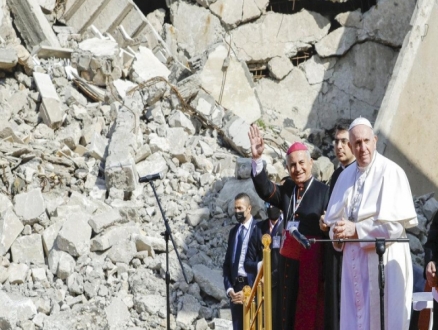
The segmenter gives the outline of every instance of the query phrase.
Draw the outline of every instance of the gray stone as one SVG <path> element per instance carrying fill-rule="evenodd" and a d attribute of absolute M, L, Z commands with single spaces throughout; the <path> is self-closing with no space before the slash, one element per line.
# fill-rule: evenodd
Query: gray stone
<path fill-rule="evenodd" d="M 83 293 L 84 291 L 84 281 L 83 276 L 78 273 L 75 272 L 68 276 L 67 280 L 67 284 L 69 292 L 74 295 L 79 295 Z"/>
<path fill-rule="evenodd" d="M 248 138 L 248 134 L 250 125 L 244 118 L 235 117 L 226 123 L 224 127 L 225 134 L 224 138 L 227 143 L 235 150 L 241 154 L 245 155 L 249 155 L 250 149 L 250 143 Z"/>
<path fill-rule="evenodd" d="M 88 225 L 89 215 L 82 213 L 77 213 L 71 215 L 64 223 L 60 231 L 56 240 L 57 247 L 61 250 L 66 252 L 73 256 L 80 256 L 89 252 L 90 248 L 90 241 L 92 230 L 90 226 Z"/>
<path fill-rule="evenodd" d="M 134 298 L 134 307 L 136 311 L 140 313 L 145 312 L 146 312 L 151 315 L 155 315 L 159 310 L 164 311 L 166 307 L 166 301 L 164 296 L 151 294 L 149 295 L 135 295 Z"/>
<path fill-rule="evenodd" d="M 113 245 L 109 250 L 107 255 L 110 260 L 115 263 L 119 263 L 118 262 L 122 263 L 129 264 L 134 257 L 137 252 L 136 245 L 136 243 L 130 240 L 122 240 Z"/>
<path fill-rule="evenodd" d="M 122 218 L 117 210 L 112 210 L 102 213 L 93 216 L 88 222 L 89 224 L 92 228 L 95 233 L 99 233 L 103 231 L 103 229 L 105 229 L 117 223 L 122 222 Z"/>
<path fill-rule="evenodd" d="M 74 88 L 71 86 L 67 86 L 65 89 L 65 96 L 64 96 L 66 104 L 69 106 L 78 104 L 79 105 L 86 106 L 87 104 L 87 99 L 80 93 Z"/>
<path fill-rule="evenodd" d="M 268 68 L 272 77 L 278 80 L 282 80 L 292 69 L 293 65 L 290 59 L 284 56 L 280 57 L 275 57 L 271 59 L 268 63 Z"/>
<path fill-rule="evenodd" d="M 18 263 L 23 263 L 44 264 L 44 255 L 42 243 L 41 235 L 37 234 L 31 234 L 33 235 L 24 236 L 17 238 L 14 242 L 11 247 L 12 257 L 13 262 Z"/>
<path fill-rule="evenodd" d="M 7 203 L 3 204 L 0 208 L 0 256 L 5 255 L 15 240 L 19 235 L 22 231 L 24 227 L 23 225 L 16 215 L 13 210 L 10 206 L 5 210 L 1 210 L 3 206 L 7 207 L 9 203 L 11 205 L 10 201 L 7 198 Z M 1 203 L 4 203 L 4 199 L 0 197 Z"/>
<path fill-rule="evenodd" d="M 10 69 L 15 67 L 18 61 L 17 53 L 16 53 L 15 49 L 11 48 L 0 48 L 0 69 Z"/>
<path fill-rule="evenodd" d="M 73 257 L 69 254 L 65 252 L 61 251 L 59 251 L 59 256 L 58 265 L 56 271 L 56 276 L 61 279 L 67 279 L 74 271 L 76 264 L 76 263 Z"/>
<path fill-rule="evenodd" d="M 60 220 L 51 225 L 47 228 L 46 228 L 42 234 L 43 247 L 46 254 L 48 256 L 50 251 L 53 247 L 54 245 L 59 232 L 63 225 L 64 221 Z"/>
<path fill-rule="evenodd" d="M 313 166 L 318 173 L 319 180 L 324 182 L 328 182 L 328 181 L 331 177 L 334 171 L 334 167 L 333 164 L 328 157 L 322 156 L 315 161 L 314 162 Z"/>
<path fill-rule="evenodd" d="M 63 121 L 64 112 L 61 107 L 61 102 L 54 86 L 49 75 L 41 73 L 34 72 L 33 76 L 38 90 L 41 95 L 40 116 L 45 124 L 49 127 L 53 129 L 60 127 Z"/>
<path fill-rule="evenodd" d="M 228 330 L 232 329 L 232 321 L 227 319 L 214 318 L 211 323 L 213 324 L 215 330 Z"/>
<path fill-rule="evenodd" d="M 11 263 L 8 270 L 8 279 L 9 283 L 14 284 L 21 284 L 26 283 L 27 275 L 29 268 L 26 264 L 20 263 L 22 264 Z"/>
<path fill-rule="evenodd" d="M 56 0 L 38 0 L 38 3 L 42 9 L 48 12 L 50 12 L 54 11 L 56 4 Z"/>
<path fill-rule="evenodd" d="M 78 192 L 75 191 L 71 193 L 67 206 L 73 206 L 76 208 L 75 209 L 71 209 L 65 214 L 63 216 L 68 218 L 71 214 L 76 212 L 78 205 L 80 207 L 79 212 L 85 212 L 90 215 L 94 213 L 97 209 L 97 204 L 92 200 L 91 200 L 84 195 Z M 84 218 L 88 219 L 86 215 L 84 215 Z M 58 215 L 59 217 L 59 212 Z"/>
<path fill-rule="evenodd" d="M 31 270 L 32 276 L 32 278 L 34 282 L 46 283 L 47 281 L 46 271 L 45 268 L 34 268 Z"/>
<path fill-rule="evenodd" d="M 330 79 L 333 73 L 333 68 L 336 62 L 336 58 L 328 58 L 322 59 L 316 54 L 298 66 L 304 72 L 308 82 L 311 85 L 320 84 L 324 81 L 326 81 Z"/>
<path fill-rule="evenodd" d="M 166 129 L 166 135 L 169 145 L 169 152 L 172 157 L 178 157 L 176 158 L 183 156 L 185 153 L 185 145 L 187 141 L 188 137 L 188 135 L 182 127 L 175 127 L 171 128 Z"/>
<path fill-rule="evenodd" d="M 227 45 L 219 44 L 213 51 L 209 53 L 208 58 L 200 74 L 201 84 L 204 90 L 210 93 L 218 103 L 243 119 L 250 124 L 260 118 L 262 108 L 253 84 L 253 79 L 247 67 L 246 63 L 237 59 L 233 52 L 229 53 Z M 223 85 L 224 69 L 227 73 L 227 78 Z M 224 66 L 226 62 L 227 67 Z"/>
<path fill-rule="evenodd" d="M 14 208 L 18 217 L 19 216 L 22 219 L 24 224 L 32 224 L 38 221 L 38 217 L 45 211 L 45 203 L 40 189 L 33 189 L 28 192 L 15 195 L 14 200 Z"/>
<path fill-rule="evenodd" d="M 199 264 L 193 266 L 192 269 L 194 274 L 194 278 L 203 292 L 209 295 L 220 301 L 224 299 L 227 299 L 225 291 L 223 287 L 223 283 L 222 272 L 219 270 L 214 269 L 210 269 L 203 265 Z"/>
<path fill-rule="evenodd" d="M 184 329 L 188 329 L 192 327 L 192 323 L 198 318 L 199 312 L 201 306 L 197 299 L 191 295 L 187 294 L 179 299 L 179 302 L 182 303 L 182 307 L 177 313 L 177 317 L 176 319 L 177 325 L 181 326 Z"/>
<path fill-rule="evenodd" d="M 322 39 L 316 44 L 315 48 L 317 52 L 320 57 L 341 56 L 347 52 L 357 41 L 357 29 L 353 28 L 345 27 L 340 27 L 330 33 Z"/>
<path fill-rule="evenodd" d="M 94 158 L 98 160 L 102 160 L 104 158 L 105 154 L 108 144 L 108 140 L 104 137 L 98 133 L 95 132 L 92 136 L 90 143 L 87 146 L 88 154 Z"/>
<path fill-rule="evenodd" d="M 113 298 L 109 306 L 105 308 L 106 318 L 107 316 L 108 325 L 110 330 L 115 330 L 123 328 L 130 320 L 131 315 L 125 303 L 121 299 L 117 298 Z"/>
<path fill-rule="evenodd" d="M 38 313 L 33 319 L 32 322 L 39 328 L 43 328 L 45 317 L 46 319 L 46 315 L 42 313 Z"/>
<path fill-rule="evenodd" d="M 179 110 L 176 110 L 170 117 L 169 115 L 168 122 L 170 127 L 174 127 L 179 128 L 179 127 L 183 128 L 185 132 L 192 135 L 196 133 L 196 129 L 191 121 L 184 113 Z"/>
<path fill-rule="evenodd" d="M 8 279 L 9 275 L 9 271 L 8 268 L 4 267 L 5 266 L 0 266 L 0 284 L 1 284 L 5 283 Z"/>
<path fill-rule="evenodd" d="M 220 128 L 222 127 L 222 120 L 224 116 L 224 110 L 221 106 L 217 105 L 214 98 L 210 95 L 206 93 L 201 90 L 196 96 L 196 97 L 191 103 L 192 107 L 195 108 L 196 112 L 204 117 L 212 124 Z"/>
<path fill-rule="evenodd" d="M 166 161 L 160 153 L 153 153 L 153 154 L 146 158 L 146 160 L 139 162 L 136 166 L 136 168 L 140 177 L 157 173 L 163 173 L 163 175 L 167 172 L 168 168 Z"/>
<path fill-rule="evenodd" d="M 422 210 L 426 218 L 430 221 L 431 221 L 434 215 L 438 209 L 438 201 L 433 197 L 427 200 L 423 206 L 423 208 Z"/>
<path fill-rule="evenodd" d="M 207 321 L 206 322 L 205 318 L 201 318 L 203 319 L 199 319 L 196 321 L 195 330 L 207 330 L 209 329 Z"/>
<path fill-rule="evenodd" d="M 82 133 L 79 122 L 76 122 L 76 121 L 65 127 L 62 127 L 56 131 L 56 140 L 63 144 L 65 144 L 70 150 L 74 151 L 79 144 L 79 143 Z"/>
<path fill-rule="evenodd" d="M 204 207 L 199 209 L 187 211 L 186 215 L 186 219 L 188 224 L 193 227 L 195 227 L 201 222 L 204 220 L 208 220 L 210 217 L 210 210 L 208 207 Z"/>
<path fill-rule="evenodd" d="M 236 179 L 247 179 L 251 178 L 252 164 L 252 160 L 249 158 L 242 158 L 240 157 L 236 159 L 235 175 Z"/>
<path fill-rule="evenodd" d="M 93 238 L 91 241 L 91 246 L 90 251 L 102 251 L 106 250 L 115 244 L 124 240 L 130 239 L 131 235 L 135 234 L 140 235 L 140 230 L 135 226 L 129 224 L 121 227 L 110 228 L 102 234 Z"/>
<path fill-rule="evenodd" d="M 9 329 L 16 329 L 17 322 L 23 322 L 27 320 L 31 319 L 37 314 L 37 310 L 31 299 L 22 297 L 15 294 L 0 291 L 0 323 L 3 327 L 4 324 L 9 324 L 11 328 Z"/>

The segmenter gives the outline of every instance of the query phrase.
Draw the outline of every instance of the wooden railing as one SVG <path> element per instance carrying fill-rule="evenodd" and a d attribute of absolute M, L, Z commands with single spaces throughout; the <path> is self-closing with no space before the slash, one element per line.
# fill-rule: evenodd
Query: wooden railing
<path fill-rule="evenodd" d="M 262 242 L 264 247 L 263 252 L 263 259 L 262 266 L 256 277 L 253 287 L 247 286 L 243 288 L 244 299 L 243 306 L 243 310 L 244 330 L 272 330 L 272 298 L 271 285 L 272 281 L 271 276 L 271 248 L 270 250 L 271 237 L 268 233 L 262 236 Z"/>

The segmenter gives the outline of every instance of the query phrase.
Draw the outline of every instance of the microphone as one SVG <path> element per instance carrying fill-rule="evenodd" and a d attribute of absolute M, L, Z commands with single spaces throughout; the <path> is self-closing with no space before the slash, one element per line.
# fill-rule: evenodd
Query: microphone
<path fill-rule="evenodd" d="M 291 235 L 306 249 L 310 249 L 311 245 L 309 241 L 304 235 L 300 233 L 296 227 L 293 227 L 290 232 Z"/>
<path fill-rule="evenodd" d="M 163 174 L 161 173 L 154 173 L 156 174 L 152 174 L 144 176 L 139 178 L 139 182 L 141 183 L 153 181 L 157 179 L 163 179 Z"/>

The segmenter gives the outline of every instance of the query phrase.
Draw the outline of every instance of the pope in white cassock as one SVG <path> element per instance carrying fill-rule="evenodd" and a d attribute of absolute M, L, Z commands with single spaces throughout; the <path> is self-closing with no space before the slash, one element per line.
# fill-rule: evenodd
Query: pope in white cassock
<path fill-rule="evenodd" d="M 377 138 L 369 121 L 364 118 L 357 118 L 349 127 L 349 143 L 357 161 L 342 172 L 334 188 L 327 210 L 325 221 L 330 227 L 330 237 L 334 239 L 345 238 L 373 239 L 377 237 L 392 239 L 406 237 L 405 229 L 418 225 L 410 188 L 405 172 L 396 164 L 378 153 L 376 149 Z M 380 300 L 378 278 L 378 258 L 374 242 L 362 243 L 333 243 L 336 250 L 343 251 L 343 260 L 341 290 L 341 313 L 340 326 L 341 330 L 361 329 L 366 330 L 380 330 Z M 385 329 L 396 330 L 409 329 L 413 283 L 413 275 L 409 243 L 387 243 L 383 261 L 385 268 Z"/>

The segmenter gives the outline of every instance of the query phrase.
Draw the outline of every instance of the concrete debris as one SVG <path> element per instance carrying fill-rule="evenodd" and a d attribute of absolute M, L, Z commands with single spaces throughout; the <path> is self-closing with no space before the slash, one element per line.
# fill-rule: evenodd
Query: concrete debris
<path fill-rule="evenodd" d="M 401 42 L 410 29 L 409 18 L 414 5 L 404 0 L 397 1 L 397 6 L 385 0 L 365 12 L 312 12 L 305 9 L 286 14 L 267 11 L 268 0 L 167 1 L 168 7 L 143 14 L 133 0 L 0 0 L 0 329 L 166 329 L 166 242 L 161 234 L 165 231 L 163 219 L 152 186 L 158 195 L 176 245 L 169 243 L 171 329 L 230 329 L 231 320 L 221 271 L 229 230 L 234 224 L 234 196 L 245 190 L 250 196 L 255 219 L 266 219 L 264 204 L 255 191 L 251 179 L 250 143 L 247 136 L 250 124 L 257 123 L 263 132 L 266 145 L 263 161 L 270 179 L 277 182 L 288 174 L 284 165 L 285 150 L 295 141 L 306 143 L 314 160 L 312 175 L 323 181 L 330 180 L 335 156 L 330 135 L 337 120 L 363 115 L 373 121 L 381 104 Z M 414 262 L 421 265 L 427 231 L 438 204 L 431 194 L 414 199 L 420 225 L 409 230 Z M 160 174 L 160 178 L 150 183 L 139 183 L 139 177 Z M 176 253 L 180 255 L 187 283 L 184 278 Z"/>
<path fill-rule="evenodd" d="M 328 33 L 330 26 L 330 22 L 320 14 L 304 10 L 298 13 L 290 15 L 269 12 L 253 23 L 244 24 L 231 31 L 231 40 L 235 44 L 239 58 L 248 62 L 265 62 L 275 57 L 281 56 L 292 57 L 299 51 L 308 49 L 311 45 L 316 43 L 324 37 Z M 269 39 L 269 47 L 264 46 Z"/>

